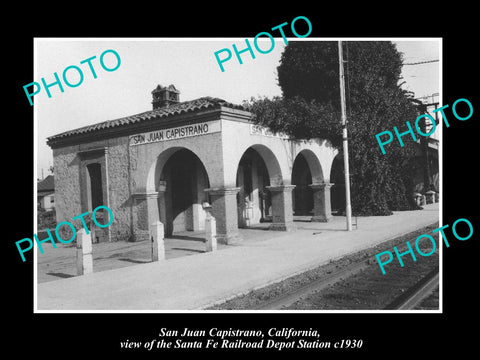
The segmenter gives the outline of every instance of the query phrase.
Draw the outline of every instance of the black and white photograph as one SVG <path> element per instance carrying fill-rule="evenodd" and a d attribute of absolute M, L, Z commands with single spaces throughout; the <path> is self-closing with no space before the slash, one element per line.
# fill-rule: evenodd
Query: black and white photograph
<path fill-rule="evenodd" d="M 37 134 L 37 199 L 36 299 L 38 311 L 70 311 L 255 310 L 310 311 L 333 310 L 442 310 L 439 298 L 439 255 L 438 238 L 441 178 L 439 169 L 441 116 L 438 110 L 441 98 L 441 39 L 370 39 L 325 41 L 320 39 L 271 38 L 249 40 L 87 39 L 40 39 L 36 42 L 37 74 L 45 74 L 34 100 L 36 104 Z M 56 69 L 62 74 L 57 84 L 51 82 Z M 53 63 L 46 54 L 59 53 L 63 53 Z M 236 54 L 222 64 L 223 54 Z M 410 134 L 404 119 L 411 119 Z M 349 131 L 345 141 L 342 130 Z"/>
<path fill-rule="evenodd" d="M 323 16 L 309 10 L 251 19 L 213 22 L 203 29 L 185 21 L 180 34 L 166 21 L 153 32 L 119 30 L 79 32 L 32 30 L 21 42 L 25 55 L 15 68 L 29 68 L 14 81 L 16 104 L 22 114 L 13 118 L 11 169 L 20 169 L 23 188 L 5 204 L 15 204 L 14 219 L 8 227 L 8 258 L 14 263 L 12 280 L 20 322 L 40 333 L 70 334 L 69 340 L 49 347 L 47 354 L 59 355 L 74 347 L 80 352 L 134 357 L 145 354 L 168 358 L 182 354 L 250 354 L 311 353 L 328 358 L 383 354 L 399 347 L 398 354 L 408 354 L 407 336 L 428 355 L 425 343 L 442 342 L 452 350 L 471 347 L 471 334 L 461 344 L 459 327 L 472 311 L 476 231 L 475 152 L 476 93 L 471 90 L 475 69 L 466 53 L 470 35 L 453 36 L 448 28 L 417 31 L 362 30 L 353 26 L 337 30 L 327 27 Z M 444 340 L 453 328 L 457 329 L 450 343 Z M 465 67 L 457 65 L 465 55 Z"/>

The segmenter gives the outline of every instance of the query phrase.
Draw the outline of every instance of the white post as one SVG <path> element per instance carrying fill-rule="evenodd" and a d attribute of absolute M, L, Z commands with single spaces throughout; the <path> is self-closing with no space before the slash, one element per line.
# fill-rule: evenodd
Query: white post
<path fill-rule="evenodd" d="M 206 239 L 205 244 L 206 248 L 206 252 L 211 252 L 217 250 L 216 227 L 216 222 L 215 218 L 211 215 L 211 205 L 207 203 L 203 203 L 203 208 L 206 212 L 205 225 L 205 234 Z"/>
<path fill-rule="evenodd" d="M 91 233 L 87 234 L 84 228 L 77 231 L 76 247 L 77 249 L 77 275 L 82 275 L 94 272 L 93 271 L 93 255 L 92 246 Z"/>
<path fill-rule="evenodd" d="M 216 221 L 214 217 L 210 216 L 208 216 L 205 220 L 206 243 L 206 250 L 207 252 L 216 251 L 217 249 L 216 228 Z"/>
<path fill-rule="evenodd" d="M 161 260 L 165 260 L 164 232 L 164 225 L 162 222 L 158 221 L 151 224 L 151 232 L 150 237 L 151 235 L 152 262 Z"/>

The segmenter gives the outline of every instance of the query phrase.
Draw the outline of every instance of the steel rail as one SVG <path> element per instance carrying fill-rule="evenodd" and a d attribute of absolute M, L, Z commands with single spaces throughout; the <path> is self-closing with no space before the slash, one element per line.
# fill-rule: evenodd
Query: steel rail
<path fill-rule="evenodd" d="M 369 258 L 352 263 L 341 269 L 326 276 L 308 283 L 300 287 L 285 293 L 270 300 L 257 305 L 253 310 L 278 310 L 292 304 L 304 296 L 322 290 L 344 278 L 359 272 L 368 266 L 371 261 Z"/>
<path fill-rule="evenodd" d="M 431 271 L 423 278 L 416 284 L 410 288 L 401 295 L 395 299 L 388 305 L 383 309 L 388 310 L 411 310 L 421 303 L 421 301 L 431 294 L 435 288 L 439 285 L 439 271 L 438 267 Z"/>

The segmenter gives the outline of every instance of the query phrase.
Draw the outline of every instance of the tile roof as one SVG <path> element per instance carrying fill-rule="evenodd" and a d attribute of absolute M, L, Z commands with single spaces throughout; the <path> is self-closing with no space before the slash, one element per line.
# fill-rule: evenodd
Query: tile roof
<path fill-rule="evenodd" d="M 55 194 L 55 192 L 50 190 L 51 191 L 37 191 L 37 196 L 38 198 L 42 198 L 49 195 Z"/>
<path fill-rule="evenodd" d="M 202 97 L 194 100 L 176 103 L 169 106 L 148 111 L 134 115 L 98 123 L 67 131 L 59 134 L 48 137 L 48 141 L 55 140 L 71 136 L 93 132 L 104 129 L 113 128 L 155 119 L 166 118 L 171 116 L 204 110 L 225 107 L 236 109 L 245 110 L 243 106 L 230 103 L 218 98 L 208 97 Z"/>
<path fill-rule="evenodd" d="M 53 175 L 49 175 L 44 179 L 42 180 L 37 183 L 37 191 L 50 191 L 54 190 L 54 177 Z"/>

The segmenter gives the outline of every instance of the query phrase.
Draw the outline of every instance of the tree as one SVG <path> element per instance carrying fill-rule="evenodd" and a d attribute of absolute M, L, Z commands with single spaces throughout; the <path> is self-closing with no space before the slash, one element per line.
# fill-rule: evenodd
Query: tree
<path fill-rule="evenodd" d="M 389 215 L 395 210 L 412 209 L 416 207 L 412 198 L 413 178 L 416 168 L 413 159 L 415 149 L 413 141 L 405 140 L 405 147 L 390 146 L 386 155 L 382 155 L 375 137 L 377 133 L 397 126 L 400 132 L 407 129 L 406 122 L 414 120 L 420 112 L 411 94 L 403 90 L 399 84 L 401 77 L 402 57 L 393 43 L 386 41 L 368 42 L 346 42 L 344 51 L 345 55 L 347 112 L 349 139 L 352 204 L 352 212 L 357 215 Z M 281 58 L 281 62 L 278 68 L 278 80 L 284 97 L 252 99 L 247 104 L 254 115 L 254 121 L 269 127 L 275 131 L 282 131 L 294 137 L 308 139 L 318 137 L 330 140 L 335 147 L 341 148 L 340 100 L 338 66 L 338 42 L 302 42 L 289 42 Z"/>
<path fill-rule="evenodd" d="M 254 115 L 254 121 L 259 124 L 268 127 L 275 132 L 284 132 L 297 139 L 309 139 L 318 137 L 319 133 L 324 138 L 328 138 L 336 146 L 341 145 L 341 124 L 338 122 L 337 113 L 329 104 L 322 104 L 315 100 L 308 101 L 298 95 L 291 98 L 274 97 L 271 99 L 265 98 L 252 98 L 248 101 L 244 102 L 244 106 L 250 110 Z"/>

